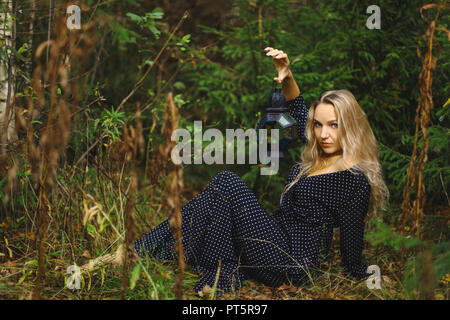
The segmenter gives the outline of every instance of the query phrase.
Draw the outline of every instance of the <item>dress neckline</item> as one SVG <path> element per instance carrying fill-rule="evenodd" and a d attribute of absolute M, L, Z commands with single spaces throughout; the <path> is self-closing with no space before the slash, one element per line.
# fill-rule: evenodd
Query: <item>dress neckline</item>
<path fill-rule="evenodd" d="M 305 180 L 306 179 L 319 176 L 323 176 L 327 175 L 336 174 L 338 173 L 350 171 L 350 169 L 356 166 L 357 165 L 353 165 L 353 166 L 347 169 L 333 172 L 326 173 L 314 175 L 309 176 L 305 176 Z"/>

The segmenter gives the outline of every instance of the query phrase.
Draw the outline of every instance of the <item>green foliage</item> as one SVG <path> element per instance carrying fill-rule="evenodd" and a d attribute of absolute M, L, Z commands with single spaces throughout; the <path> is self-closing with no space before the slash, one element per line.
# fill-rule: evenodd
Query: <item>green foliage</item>
<path fill-rule="evenodd" d="M 382 11 L 382 30 L 369 30 L 365 25 L 368 15 L 365 10 L 371 3 L 367 1 L 358 2 L 340 1 L 314 2 L 307 6 L 290 4 L 286 2 L 260 1 L 253 6 L 246 1 L 235 1 L 232 11 L 238 12 L 238 21 L 222 29 L 200 26 L 205 34 L 216 38 L 217 42 L 208 48 L 193 52 L 196 63 L 183 65 L 183 81 L 188 86 L 191 99 L 186 108 L 194 113 L 207 113 L 209 121 L 222 120 L 219 128 L 253 127 L 266 106 L 267 95 L 272 91 L 272 82 L 275 72 L 271 59 L 264 57 L 264 46 L 272 46 L 283 50 L 289 54 L 293 71 L 307 104 L 311 104 L 322 92 L 335 89 L 348 89 L 354 93 L 361 106 L 366 113 L 379 143 L 382 165 L 391 193 L 393 203 L 401 203 L 414 137 L 414 120 L 418 96 L 418 85 L 417 78 L 422 65 L 415 48 L 424 49 L 424 44 L 419 42 L 427 24 L 420 17 L 419 9 L 423 4 L 422 0 L 394 5 L 388 0 L 377 3 Z M 448 140 L 448 123 L 432 124 L 429 129 L 430 140 L 429 159 L 424 175 L 429 206 L 446 203 L 445 191 L 449 183 Z M 445 92 L 438 84 L 446 77 L 438 71 L 433 81 L 435 102 L 441 101 Z M 297 161 L 300 149 L 296 144 L 290 151 L 292 161 Z M 439 55 L 438 64 L 447 64 L 448 51 Z M 449 46 L 442 35 L 437 36 L 443 46 Z M 443 18 L 437 22 L 445 28 L 447 19 Z M 445 116 L 438 110 L 440 120 Z M 289 165 L 282 162 L 281 167 Z"/>
<path fill-rule="evenodd" d="M 112 106 L 111 110 L 105 109 L 103 111 L 100 119 L 95 120 L 95 128 L 97 128 L 97 125 L 100 123 L 103 130 L 103 137 L 107 138 L 113 142 L 120 134 L 120 129 L 125 122 L 125 112 L 116 112 Z"/>
<path fill-rule="evenodd" d="M 420 294 L 421 286 L 423 286 L 423 272 L 425 264 L 427 263 L 424 258 L 424 252 L 420 252 L 415 256 L 409 259 L 406 264 L 402 282 L 404 287 L 404 291 L 408 299 L 420 298 Z M 438 287 L 442 278 L 450 273 L 450 242 L 448 241 L 437 244 L 434 244 L 431 249 L 432 261 L 432 275 L 433 283 L 427 285 L 432 285 L 432 287 Z"/>
<path fill-rule="evenodd" d="M 394 249 L 397 253 L 401 249 L 417 249 L 417 254 L 410 253 L 405 264 L 405 270 L 403 274 L 403 281 L 404 291 L 409 299 L 418 297 L 424 280 L 421 278 L 426 262 L 424 259 L 424 250 L 426 250 L 426 242 L 415 237 L 401 235 L 395 232 L 392 227 L 377 219 L 372 219 L 369 223 L 369 227 L 372 231 L 365 233 L 365 239 L 373 246 L 383 245 Z M 430 247 L 432 259 L 432 265 L 428 266 L 431 270 L 434 283 L 432 285 L 434 287 L 438 286 L 440 279 L 450 272 L 450 241 L 442 241 L 444 242 L 432 243 Z"/>
<path fill-rule="evenodd" d="M 127 48 L 126 45 L 131 44 L 136 44 L 137 39 L 140 35 L 134 31 L 127 28 L 117 21 L 113 21 L 110 25 L 110 26 L 112 33 L 113 44 L 117 44 L 119 49 L 120 50 L 124 50 Z"/>
<path fill-rule="evenodd" d="M 433 271 L 437 279 L 441 279 L 450 272 L 450 241 L 446 241 L 432 246 L 432 255 L 434 258 L 434 267 Z"/>
<path fill-rule="evenodd" d="M 407 249 L 415 248 L 423 246 L 423 242 L 419 239 L 411 236 L 403 236 L 396 233 L 391 226 L 385 224 L 381 221 L 376 219 L 371 219 L 369 225 L 373 230 L 365 234 L 366 240 L 370 242 L 374 246 L 382 244 L 392 248 L 396 251 L 402 248 Z"/>
<path fill-rule="evenodd" d="M 255 187 L 255 183 L 260 173 L 260 168 L 257 166 L 252 166 L 250 170 L 241 177 L 251 189 Z"/>
<path fill-rule="evenodd" d="M 152 12 L 147 12 L 144 16 L 140 16 L 132 13 L 127 13 L 127 15 L 131 20 L 135 22 L 142 28 L 147 28 L 152 32 L 156 39 L 159 39 L 161 32 L 157 27 L 157 22 L 154 20 L 160 20 L 162 19 L 164 15 L 163 11 L 159 8 L 155 8 Z"/>

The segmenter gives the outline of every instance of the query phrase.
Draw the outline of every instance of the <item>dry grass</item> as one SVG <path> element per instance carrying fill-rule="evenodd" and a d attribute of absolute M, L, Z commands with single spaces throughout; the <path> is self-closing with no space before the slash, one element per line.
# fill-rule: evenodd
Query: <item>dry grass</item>
<path fill-rule="evenodd" d="M 398 276 L 400 270 L 395 269 L 395 262 L 379 254 L 381 270 L 385 273 L 381 290 L 371 290 L 367 288 L 365 281 L 357 282 L 345 278 L 335 263 L 314 279 L 313 283 L 300 287 L 285 284 L 278 288 L 271 288 L 251 280 L 245 281 L 244 285 L 241 290 L 233 293 L 225 293 L 219 300 L 252 300 L 265 299 L 287 300 L 298 299 L 304 300 L 329 299 L 339 300 L 358 299 L 379 299 L 383 300 L 400 299 L 405 299 L 400 280 Z M 83 280 L 81 290 L 72 291 L 64 287 L 64 271 L 71 262 L 62 252 L 71 250 L 69 243 L 64 246 L 55 244 L 55 251 L 49 252 L 48 263 L 48 281 L 42 291 L 42 299 L 121 299 L 121 269 L 118 265 L 109 263 L 102 265 L 94 270 L 84 267 L 82 269 Z M 141 270 L 140 278 L 133 290 L 127 290 L 126 299 L 175 299 L 173 290 L 176 282 L 176 276 L 174 272 L 175 263 L 153 259 L 143 259 L 142 263 L 149 274 Z M 34 286 L 34 280 L 36 273 L 36 267 L 31 256 L 12 260 L 2 265 L 0 269 L 4 269 L 0 283 L 0 298 L 25 299 L 29 298 Z M 208 299 L 209 297 L 200 298 L 193 292 L 193 288 L 198 278 L 189 266 L 184 273 L 183 289 L 185 299 Z M 88 262 L 93 255 L 92 250 L 82 248 L 84 252 L 78 257 L 77 262 Z M 17 246 L 24 239 L 9 237 L 13 241 L 13 246 Z M 436 296 L 443 299 L 443 296 Z"/>
<path fill-rule="evenodd" d="M 49 230 L 47 238 L 48 248 L 45 254 L 46 278 L 41 290 L 41 299 L 121 299 L 125 293 L 125 299 L 175 299 L 175 290 L 177 263 L 173 261 L 162 261 L 150 258 L 141 259 L 133 266 L 140 265 L 137 279 L 133 286 L 122 287 L 123 273 L 122 262 L 116 260 L 114 255 L 121 247 L 125 236 L 127 203 L 125 196 L 130 189 L 131 179 L 122 175 L 118 176 L 114 183 L 104 175 L 96 176 L 96 170 L 90 170 L 86 177 L 88 182 L 84 188 L 78 188 L 76 175 L 72 181 L 60 181 L 65 187 L 57 191 L 48 207 L 53 216 L 49 223 Z M 242 300 L 285 300 L 300 299 L 305 300 L 328 299 L 340 300 L 357 299 L 374 299 L 378 300 L 408 299 L 402 284 L 404 264 L 399 257 L 386 248 L 368 246 L 365 250 L 366 259 L 379 265 L 383 275 L 383 282 L 380 290 L 371 290 L 367 288 L 365 281 L 355 281 L 345 278 L 339 265 L 339 242 L 334 238 L 331 250 L 333 259 L 311 283 L 301 287 L 292 286 L 287 283 L 279 288 L 271 288 L 251 280 L 245 282 L 242 289 L 233 293 L 226 293 L 218 299 L 225 300 L 233 299 Z M 35 233 L 29 231 L 25 223 L 18 222 L 20 218 L 14 221 L 10 219 L 1 222 L 1 238 L 0 251 L 6 254 L 1 257 L 0 272 L 0 299 L 30 299 L 36 287 L 36 280 L 38 269 L 37 253 L 33 246 Z M 137 190 L 135 199 L 137 235 L 141 236 L 168 217 L 168 211 L 160 205 L 165 199 L 165 179 L 161 179 L 160 183 Z M 199 298 L 193 290 L 198 277 L 188 265 L 183 274 L 182 288 L 185 299 L 209 299 L 209 295 Z M 82 281 L 80 290 L 70 290 L 65 287 L 67 267 L 75 263 L 82 267 Z M 54 220 L 68 214 L 74 214 L 74 235 L 71 239 L 65 230 Z M 434 296 L 438 299 L 448 299 L 448 284 L 440 286 Z M 71 208 L 68 212 L 67 197 L 63 197 L 65 190 L 72 193 L 79 192 L 78 196 L 73 198 Z M 89 268 L 89 262 L 100 257 L 107 259 L 106 263 L 98 263 L 95 268 Z M 185 203 L 189 199 L 181 198 L 181 202 Z M 128 284 L 133 276 L 128 275 Z"/>

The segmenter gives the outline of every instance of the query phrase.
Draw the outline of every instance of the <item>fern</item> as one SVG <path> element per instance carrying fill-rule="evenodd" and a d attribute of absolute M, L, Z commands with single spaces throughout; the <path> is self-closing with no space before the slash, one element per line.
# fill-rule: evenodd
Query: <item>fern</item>
<path fill-rule="evenodd" d="M 418 248 L 422 247 L 423 243 L 420 239 L 410 236 L 404 236 L 400 235 L 394 231 L 392 227 L 385 224 L 381 221 L 377 219 L 372 219 L 369 223 L 370 227 L 374 230 L 366 233 L 365 238 L 372 244 L 370 245 L 376 246 L 381 244 L 386 246 L 391 247 L 396 251 L 403 248 L 405 249 Z"/>

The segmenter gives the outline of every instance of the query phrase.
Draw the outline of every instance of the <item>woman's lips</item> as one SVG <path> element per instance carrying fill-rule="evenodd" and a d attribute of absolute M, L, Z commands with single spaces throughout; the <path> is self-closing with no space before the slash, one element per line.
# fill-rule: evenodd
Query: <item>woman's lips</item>
<path fill-rule="evenodd" d="M 322 146 L 327 147 L 331 146 L 331 143 L 322 143 Z"/>

